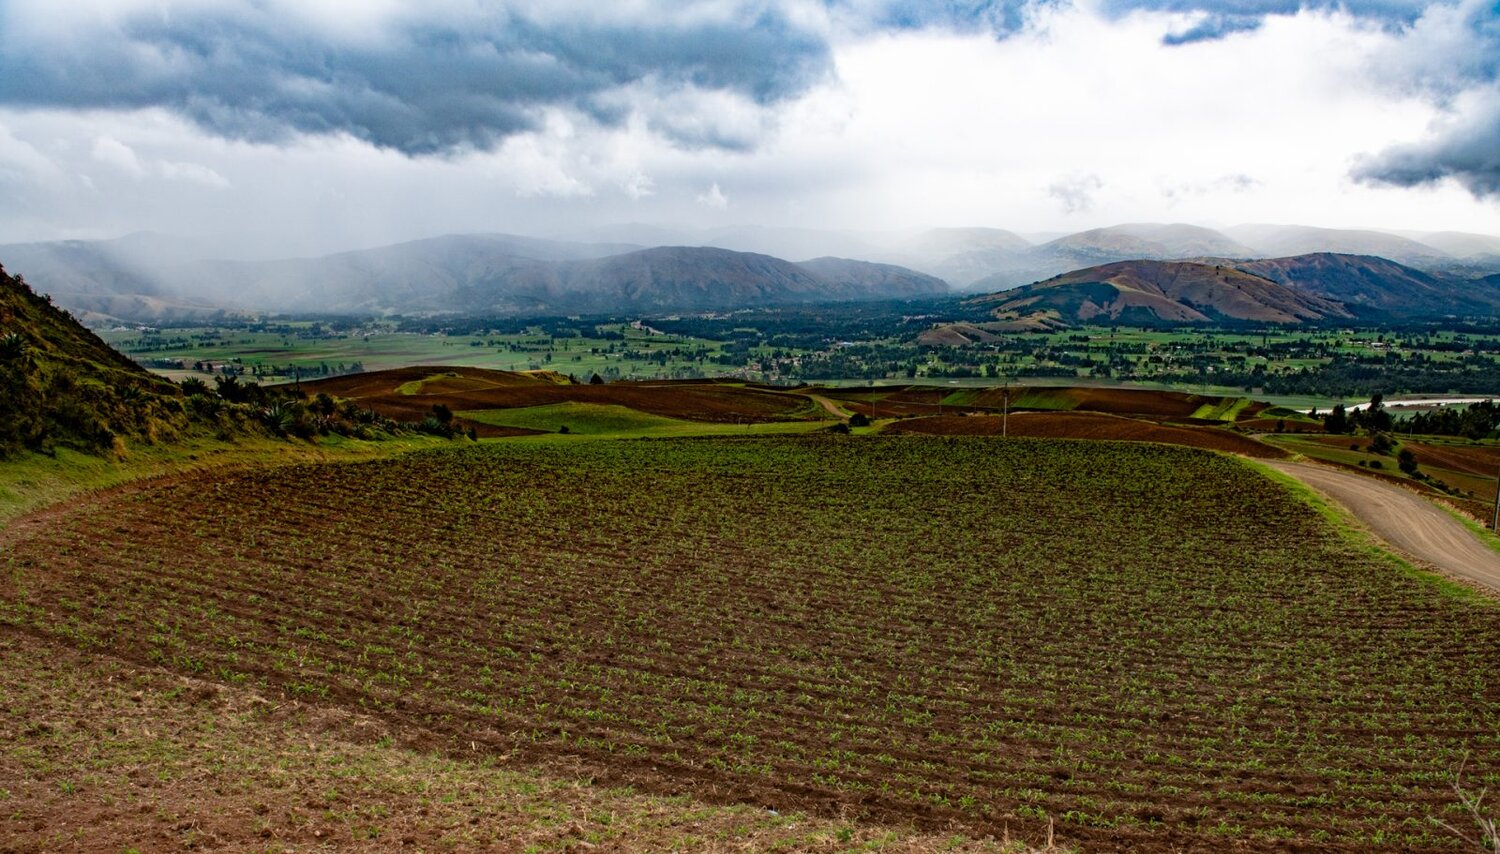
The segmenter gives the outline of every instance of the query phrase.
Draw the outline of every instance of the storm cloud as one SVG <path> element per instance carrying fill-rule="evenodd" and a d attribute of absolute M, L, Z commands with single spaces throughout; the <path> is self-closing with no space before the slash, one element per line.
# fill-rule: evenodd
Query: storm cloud
<path fill-rule="evenodd" d="M 1465 0 L 1456 4 L 1433 5 L 1405 31 L 1396 48 L 1382 60 L 1381 76 L 1387 84 L 1432 100 L 1447 110 L 1446 120 L 1436 123 L 1427 139 L 1391 147 L 1374 156 L 1363 158 L 1352 172 L 1357 181 L 1406 187 L 1433 184 L 1450 178 L 1479 198 L 1500 197 L 1500 78 L 1500 8 L 1490 0 Z"/>
<path fill-rule="evenodd" d="M 1391 148 L 1362 163 L 1354 172 L 1356 179 L 1390 185 L 1412 187 L 1452 179 L 1480 198 L 1500 197 L 1500 91 L 1492 92 L 1484 105 L 1475 108 L 1428 141 Z"/>
<path fill-rule="evenodd" d="M 775 7 L 757 3 L 634 3 L 607 12 L 563 3 L 414 4 L 390 11 L 391 4 L 347 4 L 345 21 L 310 27 L 291 3 L 273 2 L 126 5 L 109 11 L 92 4 L 60 7 L 46 0 L 3 0 L 0 14 L 0 104 L 25 108 L 130 110 L 162 107 L 221 137 L 273 143 L 299 134 L 342 135 L 414 156 L 496 148 L 507 137 L 538 128 L 547 109 L 573 110 L 605 126 L 621 126 L 654 104 L 672 104 L 682 92 L 722 93 L 763 108 L 797 96 L 831 73 L 830 51 L 824 38 Z M 745 139 L 694 129 L 674 138 L 684 146 L 744 147 Z M 677 124 L 643 116 L 671 139 Z"/>

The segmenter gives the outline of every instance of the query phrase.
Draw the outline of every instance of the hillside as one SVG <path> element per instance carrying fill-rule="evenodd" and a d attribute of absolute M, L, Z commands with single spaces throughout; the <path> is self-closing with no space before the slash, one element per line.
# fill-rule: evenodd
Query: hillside
<path fill-rule="evenodd" d="M 1186 262 L 1125 261 L 1079 270 L 1021 288 L 975 298 L 968 304 L 988 308 L 1002 321 L 1038 316 L 1070 322 L 1116 322 L 1149 324 L 1204 323 L 1234 321 L 1289 323 L 1352 315 L 1339 304 L 1227 266 Z"/>
<path fill-rule="evenodd" d="M 459 291 L 450 308 L 472 311 L 548 311 L 689 310 L 722 309 L 843 300 L 876 299 L 942 294 L 947 288 L 941 280 L 886 265 L 825 258 L 801 266 L 772 256 L 703 247 L 660 247 L 597 259 L 559 264 L 526 264 Z"/>
<path fill-rule="evenodd" d="M 1186 260 L 1207 256 L 1240 258 L 1255 257 L 1258 253 L 1217 231 L 1187 224 L 1134 223 L 1088 230 L 1056 238 L 1040 245 L 1014 250 L 1004 259 L 991 257 L 992 269 L 987 275 L 975 279 L 970 286 L 973 290 L 986 291 L 1001 290 L 1078 269 L 1129 260 Z"/>
<path fill-rule="evenodd" d="M 892 264 L 877 263 L 830 257 L 820 257 L 796 264 L 834 287 L 860 293 L 877 294 L 889 298 L 933 296 L 946 293 L 949 287 L 942 279 Z"/>
<path fill-rule="evenodd" d="M 1237 268 L 1310 294 L 1339 302 L 1359 316 L 1439 316 L 1473 314 L 1492 314 L 1500 310 L 1500 289 L 1483 279 L 1469 280 L 1424 272 L 1381 257 L 1327 253 L 1317 253 L 1293 257 L 1235 263 Z"/>
<path fill-rule="evenodd" d="M 0 270 L 0 401 L 0 458 L 28 449 L 45 451 L 57 445 L 92 450 L 110 449 L 122 436 L 154 441 L 171 437 L 186 427 L 188 420 L 180 391 L 169 382 L 149 373 L 114 350 L 47 299 L 38 295 L 22 280 Z"/>

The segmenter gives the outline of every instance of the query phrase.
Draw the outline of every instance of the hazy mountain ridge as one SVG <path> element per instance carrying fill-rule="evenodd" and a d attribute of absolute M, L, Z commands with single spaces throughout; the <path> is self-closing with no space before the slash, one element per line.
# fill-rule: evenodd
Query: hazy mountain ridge
<path fill-rule="evenodd" d="M 1237 268 L 1302 291 L 1339 302 L 1360 316 L 1439 316 L 1473 314 L 1494 314 L 1500 311 L 1500 291 L 1480 280 L 1470 280 L 1425 272 L 1382 257 L 1333 253 L 1313 253 L 1292 257 L 1235 263 Z"/>
<path fill-rule="evenodd" d="M 1037 244 L 1013 232 L 994 228 L 946 228 L 886 233 L 750 226 L 693 231 L 632 224 L 580 231 L 572 241 L 492 234 L 451 235 L 317 257 L 271 260 L 204 256 L 227 248 L 224 239 L 182 239 L 146 234 L 109 241 L 78 241 L 0 246 L 0 259 L 88 320 L 206 320 L 237 312 L 389 313 L 590 311 L 750 307 L 785 302 L 913 297 L 942 293 L 932 276 L 962 290 L 994 292 L 1120 261 L 1221 261 L 1286 283 L 1288 274 L 1275 264 L 1253 269 L 1249 262 L 1334 252 L 1387 257 L 1425 275 L 1406 280 L 1427 312 L 1493 311 L 1485 296 L 1467 297 L 1449 281 L 1500 272 L 1500 254 L 1487 254 L 1500 238 L 1459 232 L 1428 235 L 1451 252 L 1396 233 L 1254 224 L 1219 230 L 1186 224 L 1130 223 L 1070 234 Z M 1378 286 L 1351 304 L 1396 311 L 1400 289 L 1382 295 Z M 596 263 L 646 250 L 670 250 L 649 264 L 640 259 Z M 1320 282 L 1354 275 L 1325 263 Z M 1318 252 L 1272 252 L 1285 246 L 1318 248 Z M 777 265 L 737 257 L 745 254 L 777 259 Z M 1445 293 L 1458 300 L 1443 310 Z M 799 266 L 786 258 L 811 258 Z"/>
<path fill-rule="evenodd" d="M 0 252 L 19 256 L 38 284 L 66 308 L 94 315 L 138 320 L 209 319 L 226 311 L 331 313 L 528 312 L 721 309 L 795 303 L 940 295 L 949 289 L 943 280 L 894 266 L 844 259 L 821 258 L 802 266 L 767 255 L 704 247 L 643 247 L 614 243 L 570 243 L 504 235 L 453 235 L 315 258 L 268 261 L 183 260 L 180 254 L 164 253 L 167 262 L 156 268 L 114 245 L 63 243 L 0 248 Z"/>
<path fill-rule="evenodd" d="M 969 304 L 991 307 L 997 319 L 1019 319 L 1038 314 L 1070 323 L 1108 322 L 1171 323 L 1255 322 L 1290 323 L 1331 318 L 1353 318 L 1353 314 L 1337 302 L 1228 266 L 1188 262 L 1146 260 L 1117 262 L 1076 271 L 1013 290 L 974 298 Z"/>
<path fill-rule="evenodd" d="M 1157 324 L 1240 322 L 1293 324 L 1318 320 L 1411 318 L 1500 313 L 1500 275 L 1475 280 L 1429 274 L 1383 258 L 1331 253 L 1316 253 L 1295 257 L 1249 261 L 1215 260 L 1190 262 L 1146 260 L 1110 263 L 1067 273 L 1031 285 L 972 298 L 965 304 L 990 310 L 998 322 L 1029 328 L 1103 322 Z"/>

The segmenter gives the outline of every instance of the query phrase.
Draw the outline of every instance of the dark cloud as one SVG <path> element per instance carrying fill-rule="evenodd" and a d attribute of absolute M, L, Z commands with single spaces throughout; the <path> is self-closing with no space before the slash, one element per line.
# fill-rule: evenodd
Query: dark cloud
<path fill-rule="evenodd" d="M 1104 7 L 1108 13 L 1122 14 L 1138 10 L 1178 12 L 1201 12 L 1228 20 L 1248 20 L 1274 15 L 1290 15 L 1306 9 L 1319 10 L 1341 10 L 1362 18 L 1379 20 L 1395 24 L 1409 23 L 1421 15 L 1422 11 L 1431 4 L 1428 0 L 1354 0 L 1348 3 L 1337 0 L 1106 0 Z"/>
<path fill-rule="evenodd" d="M 15 25 L 17 0 L 0 0 L 0 103 L 17 107 L 130 109 L 160 106 L 183 116 L 212 133 L 238 139 L 274 142 L 295 134 L 344 134 L 414 156 L 493 147 L 507 136 L 536 127 L 542 107 L 558 106 L 579 110 L 610 126 L 625 122 L 635 111 L 618 94 L 629 87 L 649 87 L 665 92 L 694 89 L 730 92 L 764 106 L 798 95 L 831 72 L 830 50 L 821 35 L 801 29 L 785 16 L 758 3 L 729 14 L 681 15 L 674 4 L 627 21 L 587 15 L 532 15 L 496 4 L 479 16 L 454 21 L 439 17 L 391 22 L 373 37 L 345 38 L 292 26 L 266 2 L 171 11 L 141 10 L 105 24 L 82 17 L 74 30 L 31 33 Z M 686 144 L 716 145 L 713 134 L 701 134 L 680 140 Z"/>
<path fill-rule="evenodd" d="M 1500 91 L 1487 106 L 1425 143 L 1395 147 L 1367 160 L 1355 169 L 1354 178 L 1365 182 L 1407 187 L 1433 183 L 1452 178 L 1479 198 L 1500 198 Z"/>
<path fill-rule="evenodd" d="M 1023 24 L 1026 7 L 1036 3 L 1018 2 L 987 2 L 983 0 L 885 0 L 872 7 L 864 8 L 868 24 L 882 29 L 923 29 L 937 27 L 959 30 L 987 29 L 1001 35 L 1016 32 Z M 1062 0 L 1041 0 L 1041 5 L 1058 4 Z M 846 5 L 835 0 L 832 6 Z"/>
<path fill-rule="evenodd" d="M 1258 29 L 1268 15 L 1293 15 L 1305 9 L 1338 10 L 1394 27 L 1412 24 L 1431 3 L 1425 0 L 1249 0 L 1105 0 L 1099 8 L 1106 16 L 1119 17 L 1139 10 L 1205 14 L 1203 20 L 1181 33 L 1168 34 L 1162 41 L 1169 46 L 1220 39 L 1230 34 Z M 988 30 L 1003 38 L 1022 29 L 1029 9 L 1066 4 L 1069 0 L 875 0 L 825 0 L 831 8 L 857 13 L 865 25 L 889 29 L 918 29 L 936 27 L 960 30 Z"/>
<path fill-rule="evenodd" d="M 1452 5 L 1435 5 L 1404 33 L 1403 40 L 1386 65 L 1398 87 L 1429 98 L 1447 112 L 1447 118 L 1429 140 L 1393 147 L 1361 161 L 1352 172 L 1354 179 L 1368 183 L 1410 187 L 1452 179 L 1480 198 L 1500 198 L 1500 79 L 1500 7 L 1491 0 L 1464 0 Z"/>

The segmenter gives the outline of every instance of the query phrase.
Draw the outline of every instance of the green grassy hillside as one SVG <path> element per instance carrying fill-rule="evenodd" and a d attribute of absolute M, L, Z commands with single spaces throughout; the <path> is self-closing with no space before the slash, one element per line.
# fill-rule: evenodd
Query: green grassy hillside
<path fill-rule="evenodd" d="M 117 448 L 125 437 L 154 441 L 175 436 L 186 428 L 189 420 L 181 391 L 169 382 L 147 372 L 111 348 L 45 297 L 37 295 L 22 279 L 8 275 L 0 267 L 0 401 L 0 459 L 27 450 L 49 451 L 59 446 L 99 451 Z"/>

